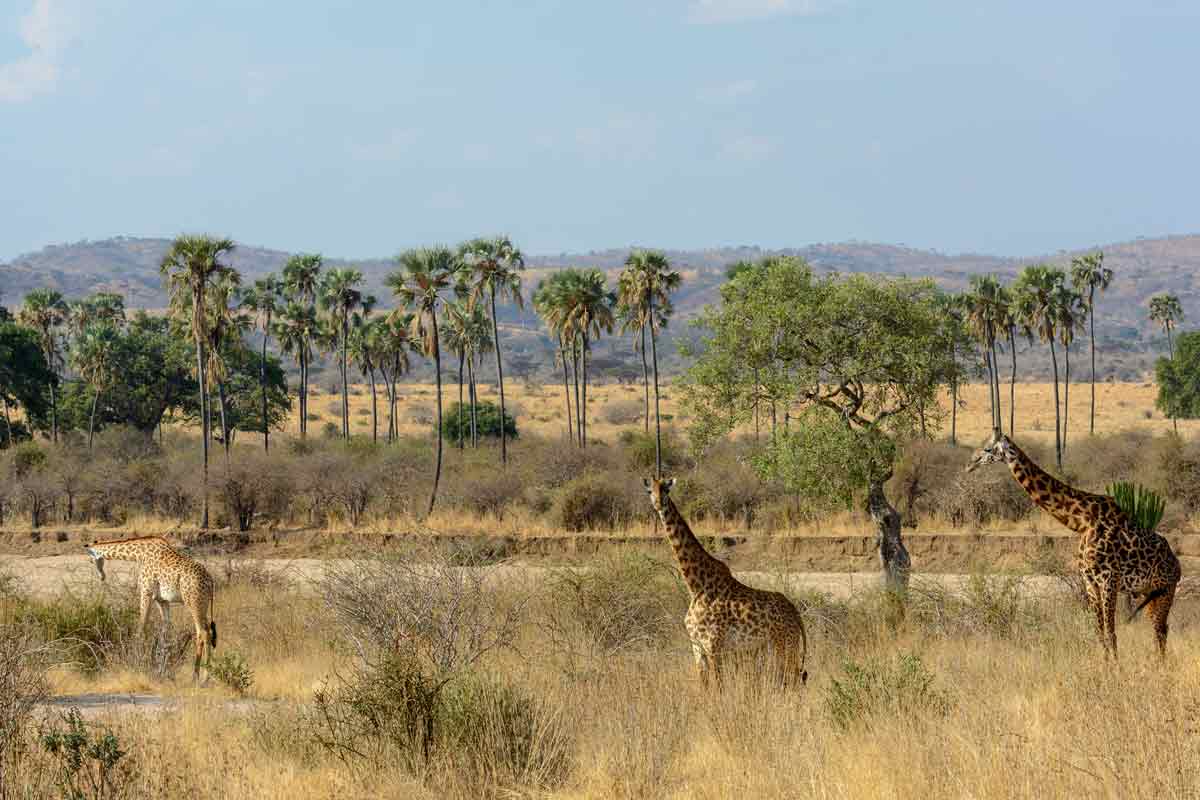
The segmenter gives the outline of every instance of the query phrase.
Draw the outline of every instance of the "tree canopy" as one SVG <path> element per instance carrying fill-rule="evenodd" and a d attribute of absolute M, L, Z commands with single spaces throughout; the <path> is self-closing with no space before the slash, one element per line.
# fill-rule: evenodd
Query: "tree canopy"
<path fill-rule="evenodd" d="M 1179 335 L 1172 357 L 1158 359 L 1156 366 L 1156 378 L 1159 388 L 1156 405 L 1168 417 L 1189 419 L 1200 418 L 1200 332 L 1192 331 Z"/>

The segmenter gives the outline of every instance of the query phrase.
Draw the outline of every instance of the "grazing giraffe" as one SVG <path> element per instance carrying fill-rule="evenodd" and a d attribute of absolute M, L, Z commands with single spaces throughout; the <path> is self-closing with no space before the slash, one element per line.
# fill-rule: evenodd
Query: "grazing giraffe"
<path fill-rule="evenodd" d="M 1149 606 L 1160 654 L 1165 656 L 1169 614 L 1181 575 L 1180 564 L 1166 539 L 1157 533 L 1140 530 L 1109 496 L 1090 493 L 1072 487 L 1045 472 L 1003 434 L 997 434 L 978 452 L 967 468 L 968 473 L 983 464 L 1005 463 L 1034 502 L 1067 527 L 1080 535 L 1077 558 L 1085 585 L 1089 605 L 1096 615 L 1100 635 L 1106 651 L 1116 656 L 1115 614 L 1119 592 L 1142 596 L 1142 601 L 1129 616 L 1130 621 L 1143 608 Z"/>
<path fill-rule="evenodd" d="M 144 637 L 147 630 L 151 602 L 157 603 L 163 624 L 168 624 L 170 619 L 169 604 L 179 602 L 185 604 L 191 613 L 195 628 L 195 658 L 193 668 L 193 679 L 198 680 L 202 660 L 206 669 L 217 641 L 217 628 L 213 619 L 214 603 L 214 585 L 211 576 L 204 567 L 189 557 L 176 551 L 162 537 L 141 537 L 123 540 L 96 542 L 85 546 L 99 573 L 101 581 L 105 580 L 104 563 L 106 559 L 131 560 L 139 563 L 140 628 Z"/>
<path fill-rule="evenodd" d="M 802 617 L 793 604 L 781 593 L 748 587 L 734 578 L 728 566 L 708 553 L 697 539 L 669 496 L 669 491 L 676 481 L 672 480 L 643 480 L 651 502 L 664 524 L 691 599 L 685 624 L 701 679 L 707 685 L 710 674 L 719 681 L 722 662 L 730 657 L 750 660 L 765 656 L 775 671 L 776 677 L 786 685 L 804 684 L 808 678 L 804 667 L 807 645 Z"/>

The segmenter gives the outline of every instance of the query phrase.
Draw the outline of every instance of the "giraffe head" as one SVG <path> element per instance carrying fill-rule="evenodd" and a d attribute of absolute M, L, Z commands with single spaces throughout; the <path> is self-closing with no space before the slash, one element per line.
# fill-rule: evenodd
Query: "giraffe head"
<path fill-rule="evenodd" d="M 985 445 L 976 452 L 966 471 L 970 472 L 980 466 L 995 463 L 1010 464 L 1017 458 L 1015 446 L 1005 434 L 994 434 Z"/>
<path fill-rule="evenodd" d="M 91 545 L 85 545 L 85 549 L 91 558 L 99 574 L 100 580 L 104 583 L 105 577 L 104 563 L 105 559 L 104 553 Z"/>
<path fill-rule="evenodd" d="M 675 485 L 675 478 L 665 479 L 646 478 L 643 481 L 645 488 L 650 498 L 651 503 L 656 512 L 661 512 L 665 506 L 670 489 Z"/>

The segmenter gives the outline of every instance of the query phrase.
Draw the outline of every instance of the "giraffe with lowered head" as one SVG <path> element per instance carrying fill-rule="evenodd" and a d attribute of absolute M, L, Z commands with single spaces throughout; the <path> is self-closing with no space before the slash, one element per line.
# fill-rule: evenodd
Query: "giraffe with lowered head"
<path fill-rule="evenodd" d="M 975 456 L 967 468 L 968 473 L 983 464 L 1004 463 L 1035 503 L 1079 536 L 1077 556 L 1091 609 L 1095 613 L 1100 634 L 1106 651 L 1116 656 L 1115 616 L 1118 593 L 1122 592 L 1143 597 L 1141 602 L 1129 616 L 1130 620 L 1143 608 L 1149 608 L 1160 654 L 1165 655 L 1169 615 L 1181 574 L 1180 564 L 1166 539 L 1154 531 L 1143 531 L 1133 523 L 1112 497 L 1086 492 L 1067 485 L 1038 466 L 1005 435 L 997 433 Z"/>
<path fill-rule="evenodd" d="M 746 663 L 765 660 L 779 680 L 787 686 L 805 683 L 806 634 L 801 616 L 793 604 L 781 593 L 748 587 L 734 578 L 728 566 L 708 553 L 696 538 L 668 494 L 676 481 L 649 478 L 644 481 L 651 503 L 663 522 L 690 596 L 689 609 L 685 617 L 685 624 L 701 679 L 707 685 L 710 675 L 719 681 L 722 665 L 731 658 Z"/>
<path fill-rule="evenodd" d="M 107 559 L 136 561 L 140 564 L 139 587 L 141 634 L 146 635 L 151 602 L 157 603 L 163 624 L 169 624 L 171 603 L 183 603 L 191 613 L 195 628 L 195 658 L 193 666 L 193 680 L 198 680 L 201 663 L 207 667 L 217 640 L 217 628 L 213 619 L 214 603 L 214 584 L 211 576 L 203 566 L 191 558 L 175 550 L 162 537 L 140 537 L 131 539 L 96 542 L 84 546 L 99 573 L 101 581 L 105 580 L 104 564 Z"/>

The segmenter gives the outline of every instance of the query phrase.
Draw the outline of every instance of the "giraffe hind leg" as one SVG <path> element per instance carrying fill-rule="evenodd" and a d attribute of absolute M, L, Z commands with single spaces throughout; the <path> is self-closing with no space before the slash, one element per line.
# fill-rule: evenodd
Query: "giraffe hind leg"
<path fill-rule="evenodd" d="M 1175 586 L 1172 586 L 1155 595 L 1149 602 L 1149 613 L 1153 621 L 1156 640 L 1160 656 L 1165 658 L 1166 652 L 1166 646 L 1169 628 L 1168 619 L 1173 603 L 1175 592 Z"/>
<path fill-rule="evenodd" d="M 1118 592 L 1115 584 L 1110 581 L 1108 585 L 1101 587 L 1100 596 L 1102 603 L 1102 610 L 1103 640 L 1106 649 L 1114 659 L 1117 655 L 1117 648 L 1115 626 L 1116 607 L 1118 602 Z"/>

